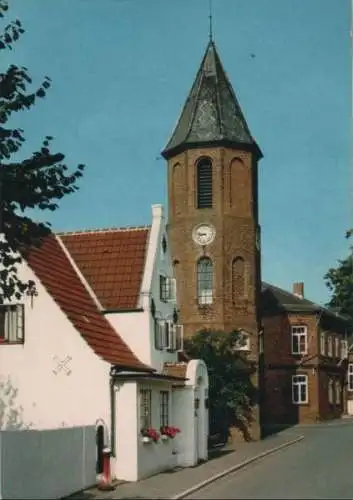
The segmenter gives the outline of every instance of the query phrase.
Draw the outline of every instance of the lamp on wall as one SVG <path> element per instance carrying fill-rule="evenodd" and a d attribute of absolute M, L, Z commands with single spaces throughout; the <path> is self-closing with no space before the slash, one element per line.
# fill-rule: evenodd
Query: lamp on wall
<path fill-rule="evenodd" d="M 37 297 L 38 296 L 38 292 L 35 285 L 34 281 L 29 281 L 28 283 L 28 287 L 26 293 L 27 296 L 31 298 L 31 308 L 33 308 L 33 297 Z"/>

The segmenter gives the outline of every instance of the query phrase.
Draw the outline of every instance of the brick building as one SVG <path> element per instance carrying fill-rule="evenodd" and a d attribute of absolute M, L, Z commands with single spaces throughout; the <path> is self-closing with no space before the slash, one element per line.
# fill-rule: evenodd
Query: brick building
<path fill-rule="evenodd" d="M 168 196 L 169 200 L 168 229 L 177 285 L 178 301 L 180 308 L 180 320 L 184 326 L 184 336 L 192 335 L 205 328 L 217 330 L 230 331 L 236 327 L 243 330 L 250 359 L 258 366 L 258 337 L 259 327 L 258 304 L 261 291 L 260 266 L 260 229 L 258 221 L 258 162 L 263 155 L 251 134 L 232 87 L 224 70 L 212 39 L 208 45 L 195 80 L 170 140 L 162 153 L 168 164 Z M 253 436 L 259 433 L 254 424 Z M 253 379 L 257 385 L 257 374 Z"/>
<path fill-rule="evenodd" d="M 253 439 L 260 436 L 260 412 L 263 423 L 282 423 L 312 422 L 320 419 L 340 416 L 345 410 L 347 361 L 342 359 L 342 353 L 346 347 L 347 320 L 299 296 L 300 289 L 291 294 L 267 284 L 261 284 L 261 263 L 260 230 L 258 211 L 258 163 L 263 154 L 251 134 L 235 94 L 222 65 L 214 43 L 210 40 L 193 84 L 172 135 L 162 154 L 167 161 L 168 181 L 168 232 L 177 286 L 180 321 L 184 326 L 184 336 L 190 336 L 203 329 L 227 331 L 241 328 L 246 338 L 246 350 L 255 367 L 254 383 L 259 388 L 261 412 L 255 409 L 255 423 L 251 431 Z M 353 367 L 352 363 L 352 391 L 353 395 Z"/>
<path fill-rule="evenodd" d="M 310 423 L 333 418 L 338 418 L 347 412 L 347 372 L 348 340 L 351 328 L 348 319 L 304 298 L 304 283 L 293 284 L 293 294 L 266 283 L 262 285 L 262 320 L 264 328 L 264 387 L 265 391 L 263 415 L 265 424 L 285 424 Z"/>

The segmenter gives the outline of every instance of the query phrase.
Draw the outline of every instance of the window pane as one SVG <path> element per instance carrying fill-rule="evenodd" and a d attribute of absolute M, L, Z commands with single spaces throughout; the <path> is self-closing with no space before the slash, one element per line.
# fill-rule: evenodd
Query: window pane
<path fill-rule="evenodd" d="M 300 345 L 299 350 L 300 348 L 300 353 L 305 353 L 306 351 L 306 336 L 302 334 L 300 336 Z"/>
<path fill-rule="evenodd" d="M 299 351 L 299 344 L 297 335 L 293 335 L 292 338 L 292 352 L 294 353 L 298 353 Z"/>
<path fill-rule="evenodd" d="M 207 304 L 212 303 L 213 276 L 213 268 L 211 260 L 208 258 L 203 258 L 198 261 L 197 268 L 197 276 L 198 296 L 198 300 L 200 304 Z"/>
<path fill-rule="evenodd" d="M 307 398 L 307 387 L 305 383 L 301 383 L 303 384 L 300 384 L 300 402 L 306 402 Z"/>
<path fill-rule="evenodd" d="M 293 384 L 293 402 L 297 403 L 299 401 L 298 397 L 299 399 L 299 389 L 297 384 Z"/>

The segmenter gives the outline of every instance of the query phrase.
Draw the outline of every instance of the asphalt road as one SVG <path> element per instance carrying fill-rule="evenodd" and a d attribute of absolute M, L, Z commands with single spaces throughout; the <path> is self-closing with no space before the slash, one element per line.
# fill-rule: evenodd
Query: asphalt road
<path fill-rule="evenodd" d="M 303 428 L 304 440 L 260 461 L 224 478 L 217 481 L 187 497 L 189 499 L 353 499 L 353 424 L 342 424 L 316 426 L 311 429 Z"/>

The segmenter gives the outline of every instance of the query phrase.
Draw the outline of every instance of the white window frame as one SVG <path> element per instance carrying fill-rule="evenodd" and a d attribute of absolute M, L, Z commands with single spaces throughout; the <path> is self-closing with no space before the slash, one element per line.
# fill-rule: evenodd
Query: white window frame
<path fill-rule="evenodd" d="M 183 325 L 175 324 L 172 320 L 154 319 L 154 335 L 155 349 L 163 351 L 164 350 L 174 352 L 183 350 Z"/>
<path fill-rule="evenodd" d="M 333 378 L 330 378 L 328 384 L 328 403 L 331 405 L 333 405 L 334 401 L 334 383 Z"/>
<path fill-rule="evenodd" d="M 333 356 L 333 340 L 331 335 L 329 335 L 327 339 L 327 355 L 332 358 Z"/>
<path fill-rule="evenodd" d="M 335 357 L 338 358 L 340 357 L 340 340 L 338 336 L 336 336 L 334 337 L 335 353 Z"/>
<path fill-rule="evenodd" d="M 349 392 L 353 392 L 353 363 L 349 363 L 348 365 L 347 372 L 347 389 Z"/>
<path fill-rule="evenodd" d="M 169 426 L 170 416 L 170 407 L 169 409 L 170 401 L 170 392 L 166 390 L 161 390 L 159 394 L 160 400 L 160 426 Z"/>
<path fill-rule="evenodd" d="M 24 330 L 25 326 L 24 319 L 24 304 L 4 304 L 0 306 L 0 338 L 3 343 L 24 343 Z"/>
<path fill-rule="evenodd" d="M 304 404 L 308 404 L 309 398 L 308 391 L 309 393 L 308 380 L 308 376 L 304 374 L 299 374 L 295 375 L 292 375 L 292 403 L 298 405 Z M 298 400 L 296 400 L 295 395 L 295 387 L 299 388 L 298 389 Z M 301 392 L 302 387 L 305 387 L 305 398 L 302 398 L 302 390 Z"/>
<path fill-rule="evenodd" d="M 326 337 L 325 332 L 321 332 L 320 335 L 320 354 L 323 356 L 327 355 L 326 354 Z"/>
<path fill-rule="evenodd" d="M 168 302 L 175 302 L 176 300 L 176 280 L 175 278 L 166 276 L 160 273 L 159 278 L 160 294 L 160 298 L 161 302 L 167 303 Z"/>
<path fill-rule="evenodd" d="M 340 357 L 342 360 L 347 359 L 348 355 L 348 341 L 346 340 L 341 340 L 340 345 L 341 350 L 340 351 Z"/>
<path fill-rule="evenodd" d="M 299 325 L 291 325 L 291 340 L 292 354 L 295 355 L 306 355 L 308 352 L 308 330 L 306 325 L 301 325 L 297 324 Z M 303 349 L 300 348 L 302 338 L 306 339 L 305 340 L 305 348 Z M 296 350 L 295 347 L 295 339 L 297 339 L 298 348 Z"/>
<path fill-rule="evenodd" d="M 335 385 L 335 400 L 336 406 L 339 406 L 341 403 L 341 385 L 339 380 L 337 379 L 336 378 Z"/>
<path fill-rule="evenodd" d="M 139 408 L 140 426 L 140 430 L 148 428 L 152 426 L 152 392 L 151 388 L 144 387 L 140 389 L 139 398 Z"/>
<path fill-rule="evenodd" d="M 197 262 L 196 268 L 197 290 L 197 301 L 200 307 L 211 305 L 213 303 L 214 295 L 213 291 L 214 285 L 214 268 L 213 261 L 208 257 L 201 257 Z"/>

